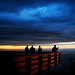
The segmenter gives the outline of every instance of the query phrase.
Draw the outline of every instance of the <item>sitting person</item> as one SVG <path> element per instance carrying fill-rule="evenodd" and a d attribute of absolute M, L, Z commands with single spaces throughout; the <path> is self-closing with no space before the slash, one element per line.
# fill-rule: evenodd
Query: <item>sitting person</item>
<path fill-rule="evenodd" d="M 52 52 L 57 52 L 58 49 L 55 44 L 53 48 L 52 47 Z"/>
<path fill-rule="evenodd" d="M 35 55 L 35 49 L 32 44 L 32 47 L 30 49 L 30 55 Z"/>

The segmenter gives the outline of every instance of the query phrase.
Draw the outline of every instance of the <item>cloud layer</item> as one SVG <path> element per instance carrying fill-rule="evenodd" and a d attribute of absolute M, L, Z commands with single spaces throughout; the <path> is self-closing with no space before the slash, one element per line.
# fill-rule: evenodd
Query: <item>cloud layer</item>
<path fill-rule="evenodd" d="M 38 43 L 42 44 L 59 42 L 64 42 L 75 41 L 75 2 L 71 0 L 72 1 L 68 0 L 60 0 L 62 1 L 58 0 L 10 0 L 12 1 L 8 0 L 0 0 L 0 45 L 17 45 L 34 44 Z"/>

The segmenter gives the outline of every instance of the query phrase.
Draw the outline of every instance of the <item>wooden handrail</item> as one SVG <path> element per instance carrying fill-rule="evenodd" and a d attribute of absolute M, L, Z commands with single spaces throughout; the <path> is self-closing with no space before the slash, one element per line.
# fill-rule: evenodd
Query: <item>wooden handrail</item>
<path fill-rule="evenodd" d="M 31 75 L 36 74 L 34 73 L 39 73 L 46 69 L 49 70 L 50 67 L 51 69 L 51 67 L 60 63 L 61 63 L 61 52 L 55 52 L 53 53 L 41 54 L 37 55 L 27 56 L 13 57 L 13 61 L 17 62 L 16 63 L 16 67 L 18 71 L 19 74 L 22 75 L 24 73 L 26 75 L 27 74 L 28 75 L 28 74 Z M 21 69 L 21 70 L 20 71 L 20 69 Z"/>

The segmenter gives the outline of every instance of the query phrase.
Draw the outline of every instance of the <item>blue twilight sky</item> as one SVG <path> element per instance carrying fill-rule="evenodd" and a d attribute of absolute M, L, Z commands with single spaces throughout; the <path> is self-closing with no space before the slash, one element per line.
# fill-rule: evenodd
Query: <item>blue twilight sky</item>
<path fill-rule="evenodd" d="M 0 45 L 17 45 L 34 44 L 45 44 L 49 43 L 66 42 L 74 42 L 75 40 L 75 1 L 73 0 L 0 0 Z"/>

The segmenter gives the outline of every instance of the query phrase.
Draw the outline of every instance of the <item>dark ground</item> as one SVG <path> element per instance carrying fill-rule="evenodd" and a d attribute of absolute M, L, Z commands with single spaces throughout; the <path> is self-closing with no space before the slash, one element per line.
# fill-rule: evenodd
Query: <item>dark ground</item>
<path fill-rule="evenodd" d="M 48 75 L 75 75 L 75 54 L 61 54 L 61 63 L 57 65 L 56 69 L 54 70 L 54 67 L 51 68 L 49 72 Z M 5 75 L 5 74 L 12 75 L 14 74 L 13 72 L 15 72 L 15 70 L 13 70 L 13 68 L 11 68 L 11 66 L 14 67 L 16 66 L 11 63 L 13 61 L 7 61 L 8 60 L 7 57 L 3 55 L 8 55 L 9 54 L 9 55 L 12 55 L 14 52 L 2 52 L 2 51 L 0 52 L 0 68 L 1 70 L 0 70 L 0 75 Z M 17 51 L 16 54 L 14 54 L 18 56 L 18 54 L 21 55 L 23 54 L 24 56 L 23 51 L 21 51 L 17 54 Z M 42 73 L 42 75 L 47 75 L 47 73 L 46 72 Z M 7 63 L 9 65 L 10 64 L 11 66 L 7 66 Z M 15 75 L 17 75 L 16 73 Z M 11 57 L 9 58 L 10 59 Z M 8 73 L 9 70 L 9 73 Z M 6 61 L 7 61 L 7 62 Z M 11 68 L 11 69 L 10 68 Z"/>

